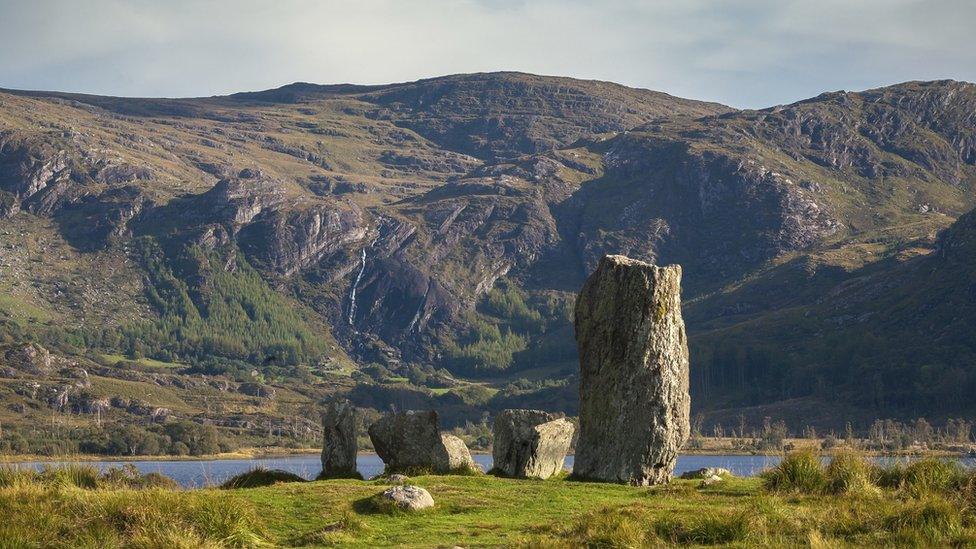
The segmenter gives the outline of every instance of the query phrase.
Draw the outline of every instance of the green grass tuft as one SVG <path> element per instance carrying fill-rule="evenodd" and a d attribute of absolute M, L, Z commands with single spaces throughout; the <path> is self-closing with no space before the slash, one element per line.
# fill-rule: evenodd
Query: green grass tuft
<path fill-rule="evenodd" d="M 946 494 L 961 490 L 967 485 L 968 475 L 966 471 L 958 462 L 949 460 L 933 458 L 925 458 L 905 465 L 897 463 L 885 468 L 881 468 L 877 475 L 879 484 L 883 487 L 898 489 L 913 497 L 920 497 L 930 494 Z"/>
<path fill-rule="evenodd" d="M 723 545 L 746 540 L 753 530 L 753 516 L 747 511 L 709 511 L 703 513 L 677 518 L 662 519 L 655 523 L 654 530 L 659 537 L 672 544 L 716 545 Z"/>
<path fill-rule="evenodd" d="M 867 494 L 877 491 L 877 487 L 873 483 L 874 472 L 872 466 L 862 455 L 849 451 L 844 451 L 834 455 L 826 469 L 826 492 L 833 494 Z"/>
<path fill-rule="evenodd" d="M 801 450 L 787 455 L 778 465 L 762 474 L 764 488 L 773 492 L 792 492 L 810 494 L 823 492 L 827 483 L 827 476 L 819 456 L 813 450 Z"/>

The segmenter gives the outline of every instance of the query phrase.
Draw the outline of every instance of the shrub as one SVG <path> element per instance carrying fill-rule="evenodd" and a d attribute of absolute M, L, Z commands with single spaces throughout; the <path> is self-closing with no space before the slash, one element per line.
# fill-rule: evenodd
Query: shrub
<path fill-rule="evenodd" d="M 823 465 L 818 455 L 811 450 L 801 450 L 787 455 L 778 465 L 762 474 L 764 488 L 771 491 L 780 492 L 794 492 L 810 494 L 822 492 L 826 488 L 827 478 Z"/>

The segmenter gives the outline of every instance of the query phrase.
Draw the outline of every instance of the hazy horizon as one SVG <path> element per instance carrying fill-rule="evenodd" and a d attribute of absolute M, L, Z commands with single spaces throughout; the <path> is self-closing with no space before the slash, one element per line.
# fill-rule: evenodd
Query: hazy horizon
<path fill-rule="evenodd" d="M 201 97 L 274 88 L 294 82 L 384 84 L 462 73 L 512 71 L 606 81 L 744 108 L 758 108 L 801 100 L 826 91 L 867 89 L 912 80 L 976 80 L 976 48 L 969 47 L 971 26 L 976 19 L 976 4 L 955 0 L 868 0 L 864 2 L 781 2 L 756 0 L 728 5 L 699 0 L 677 3 L 623 0 L 601 3 L 585 1 L 441 0 L 406 4 L 385 0 L 357 3 L 290 0 L 267 5 L 257 0 L 155 3 L 145 0 L 96 0 L 82 4 L 59 0 L 31 2 L 0 1 L 0 87 L 135 97 Z"/>

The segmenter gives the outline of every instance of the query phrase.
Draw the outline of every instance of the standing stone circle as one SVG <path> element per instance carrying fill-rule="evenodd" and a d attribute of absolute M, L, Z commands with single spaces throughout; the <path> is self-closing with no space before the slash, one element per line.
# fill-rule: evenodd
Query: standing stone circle
<path fill-rule="evenodd" d="M 580 432 L 574 464 L 574 477 L 638 485 L 660 484 L 670 481 L 678 451 L 690 433 L 689 359 L 684 325 L 681 314 L 680 288 L 681 268 L 677 265 L 659 267 L 618 255 L 603 257 L 597 269 L 587 280 L 576 301 L 575 326 L 580 362 Z"/>
<path fill-rule="evenodd" d="M 386 466 L 386 472 L 429 470 L 434 473 L 447 473 L 461 469 L 475 469 L 475 465 L 468 449 L 462 440 L 452 435 L 440 435 L 437 414 L 433 411 L 408 411 L 400 413 L 389 414 L 381 418 L 368 428 L 368 434 L 375 450 Z"/>
<path fill-rule="evenodd" d="M 500 475 L 517 478 L 535 478 L 546 479 L 562 470 L 565 457 L 569 450 L 575 428 L 573 424 L 564 418 L 559 418 L 553 414 L 538 410 L 509 409 L 504 410 L 495 417 L 493 428 L 494 437 L 493 448 L 494 472 Z"/>
<path fill-rule="evenodd" d="M 321 478 L 347 477 L 358 476 L 356 460 L 357 456 L 356 413 L 355 407 L 348 400 L 337 400 L 329 403 L 322 416 L 323 436 L 323 449 L 321 455 L 322 469 Z"/>

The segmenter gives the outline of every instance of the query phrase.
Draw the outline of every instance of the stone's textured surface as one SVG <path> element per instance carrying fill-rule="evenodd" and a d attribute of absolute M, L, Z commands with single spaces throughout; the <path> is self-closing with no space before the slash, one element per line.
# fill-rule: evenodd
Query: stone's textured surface
<path fill-rule="evenodd" d="M 440 447 L 436 449 L 434 470 L 438 472 L 445 471 L 455 471 L 463 469 L 474 470 L 477 468 L 466 445 L 460 438 L 453 435 L 443 434 L 441 437 L 441 443 Z"/>
<path fill-rule="evenodd" d="M 356 421 L 356 409 L 351 403 L 345 400 L 331 401 L 326 407 L 322 417 L 323 436 L 324 440 L 321 457 L 323 477 L 344 476 L 351 476 L 357 474 L 356 464 L 357 452 Z"/>
<path fill-rule="evenodd" d="M 714 476 L 724 477 L 725 476 L 733 476 L 731 472 L 728 469 L 716 467 L 706 467 L 692 471 L 688 471 L 680 475 L 680 478 L 685 479 L 708 479 Z"/>
<path fill-rule="evenodd" d="M 658 267 L 622 256 L 609 255 L 604 257 L 579 294 L 575 310 L 575 325 L 580 361 L 580 433 L 574 465 L 574 475 L 584 478 L 640 485 L 664 483 L 670 481 L 678 450 L 688 438 L 690 404 L 687 342 L 681 312 L 680 290 L 681 266 Z"/>
<path fill-rule="evenodd" d="M 501 475 L 520 478 L 528 477 L 545 479 L 561 471 L 575 431 L 573 424 L 563 418 L 558 418 L 553 414 L 538 410 L 510 410 L 503 411 L 496 416 L 493 429 L 494 433 L 493 453 L 494 471 Z"/>
<path fill-rule="evenodd" d="M 387 477 L 387 483 L 395 485 L 402 485 L 406 483 L 409 479 L 406 475 L 400 474 L 392 474 Z"/>
<path fill-rule="evenodd" d="M 429 467 L 433 463 L 432 450 L 441 444 L 436 412 L 407 411 L 384 416 L 369 427 L 368 433 L 375 450 L 386 466 L 388 472 L 412 468 Z"/>
<path fill-rule="evenodd" d="M 387 500 L 401 509 L 407 511 L 418 511 L 434 507 L 434 500 L 428 491 L 418 486 L 410 485 L 404 486 L 395 486 L 386 490 L 381 494 L 381 498 Z"/>
<path fill-rule="evenodd" d="M 474 468 L 474 463 L 466 446 L 460 439 L 451 435 L 441 435 L 439 431 L 437 413 L 432 411 L 409 411 L 385 416 L 369 427 L 368 434 L 378 455 L 384 462 L 388 472 L 416 469 L 427 470 L 437 473 L 445 473 L 462 468 Z"/>

